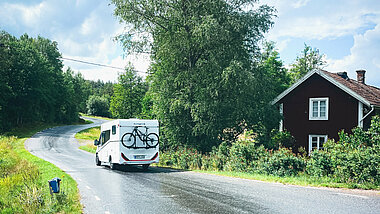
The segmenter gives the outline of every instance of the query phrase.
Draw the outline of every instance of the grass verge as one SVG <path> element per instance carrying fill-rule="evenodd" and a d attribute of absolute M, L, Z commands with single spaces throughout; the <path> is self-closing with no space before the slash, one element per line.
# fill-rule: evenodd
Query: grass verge
<path fill-rule="evenodd" d="M 96 151 L 96 146 L 92 145 L 94 140 L 99 138 L 100 132 L 100 128 L 99 126 L 97 127 L 89 128 L 81 131 L 76 134 L 75 137 L 79 142 L 81 145 L 79 148 L 85 151 L 92 152 L 90 153 L 95 153 Z"/>
<path fill-rule="evenodd" d="M 369 184 L 341 183 L 334 181 L 334 179 L 325 176 L 321 178 L 313 177 L 307 175 L 289 176 L 282 177 L 278 176 L 269 175 L 253 173 L 244 172 L 228 171 L 212 171 L 196 169 L 183 169 L 180 167 L 163 165 L 161 162 L 158 164 L 153 164 L 153 166 L 168 168 L 176 169 L 180 170 L 191 171 L 208 174 L 237 178 L 241 178 L 245 179 L 261 181 L 265 182 L 280 183 L 287 185 L 305 186 L 306 187 L 310 186 L 313 187 L 343 188 L 350 189 L 354 189 L 373 190 L 380 191 L 380 189 L 378 186 Z"/>
<path fill-rule="evenodd" d="M 54 126 L 55 124 L 45 125 L 47 124 L 39 124 L 22 128 L 0 136 L 0 213 L 82 213 L 82 207 L 80 203 L 80 197 L 76 182 L 70 176 L 54 165 L 31 154 L 25 149 L 24 144 L 25 140 L 30 137 L 35 133 L 46 128 Z M 61 193 L 55 194 L 52 198 L 48 186 L 48 180 L 57 177 L 62 178 L 61 187 Z"/>
<path fill-rule="evenodd" d="M 335 182 L 332 178 L 326 177 L 319 178 L 313 177 L 307 175 L 291 176 L 282 177 L 269 175 L 250 173 L 240 172 L 218 171 L 191 170 L 193 171 L 210 174 L 223 176 L 241 178 L 268 182 L 272 182 L 292 185 L 303 186 L 321 187 L 338 188 L 343 188 L 354 189 L 358 188 L 361 189 L 365 189 L 380 190 L 379 188 L 375 186 L 355 184 L 349 183 L 341 183 Z"/>

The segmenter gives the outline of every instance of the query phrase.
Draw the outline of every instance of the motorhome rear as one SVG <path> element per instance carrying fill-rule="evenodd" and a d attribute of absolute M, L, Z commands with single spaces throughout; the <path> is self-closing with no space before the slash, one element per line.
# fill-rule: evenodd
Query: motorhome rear
<path fill-rule="evenodd" d="M 96 165 L 101 165 L 101 163 L 109 163 L 111 169 L 114 169 L 118 165 L 141 165 L 146 169 L 152 163 L 159 163 L 159 124 L 157 120 L 124 119 L 119 119 L 104 123 L 101 126 L 101 133 L 99 139 L 94 141 L 94 143 L 97 147 L 96 156 Z"/>

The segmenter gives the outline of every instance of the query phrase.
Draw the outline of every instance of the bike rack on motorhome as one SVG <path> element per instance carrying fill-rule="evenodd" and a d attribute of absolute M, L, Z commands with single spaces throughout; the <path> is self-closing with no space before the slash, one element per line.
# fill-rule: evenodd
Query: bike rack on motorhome
<path fill-rule="evenodd" d="M 94 141 L 94 145 L 97 145 L 96 156 L 96 165 L 100 165 L 103 163 L 108 163 L 112 169 L 119 165 L 142 165 L 144 169 L 148 168 L 150 164 L 159 162 L 159 124 L 157 120 L 124 119 L 119 119 L 104 123 L 101 126 L 101 133 L 99 139 Z"/>

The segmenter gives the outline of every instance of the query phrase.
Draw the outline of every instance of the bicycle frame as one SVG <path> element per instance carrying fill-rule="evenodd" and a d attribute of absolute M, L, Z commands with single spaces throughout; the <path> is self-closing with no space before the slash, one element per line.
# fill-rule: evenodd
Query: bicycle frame
<path fill-rule="evenodd" d="M 138 129 L 140 126 L 135 126 L 132 131 L 132 133 L 125 133 L 122 138 L 122 144 L 127 148 L 131 148 L 136 149 L 143 148 L 147 149 L 151 148 L 155 148 L 158 144 L 159 139 L 157 134 L 153 133 L 148 133 L 148 129 L 149 129 L 147 126 L 143 126 L 144 127 L 145 127 L 145 133 L 144 133 Z M 124 144 L 125 137 L 128 141 L 131 141 L 131 138 L 133 138 L 133 142 L 132 144 L 128 146 Z M 138 137 L 143 144 L 145 146 L 137 146 L 136 142 L 137 138 Z M 148 142 L 150 141 L 153 145 L 149 145 Z M 152 135 L 151 139 L 147 136 Z M 154 144 L 152 143 L 156 141 L 158 141 Z"/>

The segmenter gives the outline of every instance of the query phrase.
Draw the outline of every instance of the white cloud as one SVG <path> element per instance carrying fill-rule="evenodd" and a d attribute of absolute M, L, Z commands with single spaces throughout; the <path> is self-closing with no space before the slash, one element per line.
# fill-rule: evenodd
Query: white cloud
<path fill-rule="evenodd" d="M 107 1 L 99 0 L 69 0 L 65 1 L 55 0 L 35 0 L 34 2 L 24 3 L 15 3 L 11 1 L 0 3 L 0 8 L 5 9 L 0 11 L 0 28 L 16 36 L 26 33 L 33 37 L 40 35 L 51 40 L 57 41 L 59 50 L 64 57 L 113 66 L 120 67 L 124 67 L 126 63 L 126 59 L 122 59 L 122 50 L 119 44 L 113 41 L 113 37 L 122 31 L 123 28 L 112 14 L 113 12 L 113 5 L 109 6 Z M 102 72 L 103 68 L 97 68 L 93 66 L 74 62 L 64 61 L 65 67 L 69 66 L 75 71 L 83 72 L 84 76 L 89 79 L 101 79 L 113 81 L 117 79 L 117 71 Z"/>
<path fill-rule="evenodd" d="M 290 42 L 290 39 L 286 39 L 284 40 L 279 40 L 276 44 L 276 46 L 278 50 L 278 52 L 281 52 L 287 47 L 289 42 Z"/>
<path fill-rule="evenodd" d="M 352 79 L 356 79 L 356 70 L 363 69 L 367 71 L 366 76 L 366 82 L 371 85 L 376 85 L 374 86 L 380 87 L 380 58 L 379 60 L 380 52 L 380 22 L 374 29 L 366 31 L 364 34 L 359 34 L 354 36 L 354 44 L 350 51 L 350 55 L 345 56 L 343 59 L 334 60 L 330 59 L 327 60 L 328 64 L 326 70 L 337 72 L 340 71 L 347 71 Z"/>
<path fill-rule="evenodd" d="M 295 8 L 299 8 L 307 5 L 307 3 L 311 0 L 296 0 L 298 1 L 294 1 L 292 4 L 293 7 Z"/>
<path fill-rule="evenodd" d="M 360 15 L 353 16 L 351 15 L 346 15 L 342 16 L 338 15 L 332 15 L 334 16 L 308 17 L 303 17 L 286 20 L 279 20 L 278 25 L 283 27 L 276 27 L 271 31 L 270 35 L 272 38 L 289 37 L 299 38 L 316 39 L 320 40 L 327 38 L 331 39 L 343 36 L 352 34 L 354 32 L 360 27 L 364 26 L 366 24 L 360 17 Z"/>
<path fill-rule="evenodd" d="M 353 35 L 359 31 L 357 30 L 370 26 L 373 21 L 373 17 L 377 17 L 380 16 L 380 4 L 379 4 L 372 0 L 362 1 L 347 1 L 309 0 L 300 0 L 296 1 L 292 0 L 283 0 L 279 1 L 271 0 L 265 0 L 261 3 L 270 5 L 276 7 L 278 17 L 274 19 L 275 23 L 274 27 L 269 33 L 268 38 L 275 41 L 284 37 L 289 37 L 311 39 L 332 39 L 347 35 Z"/>

